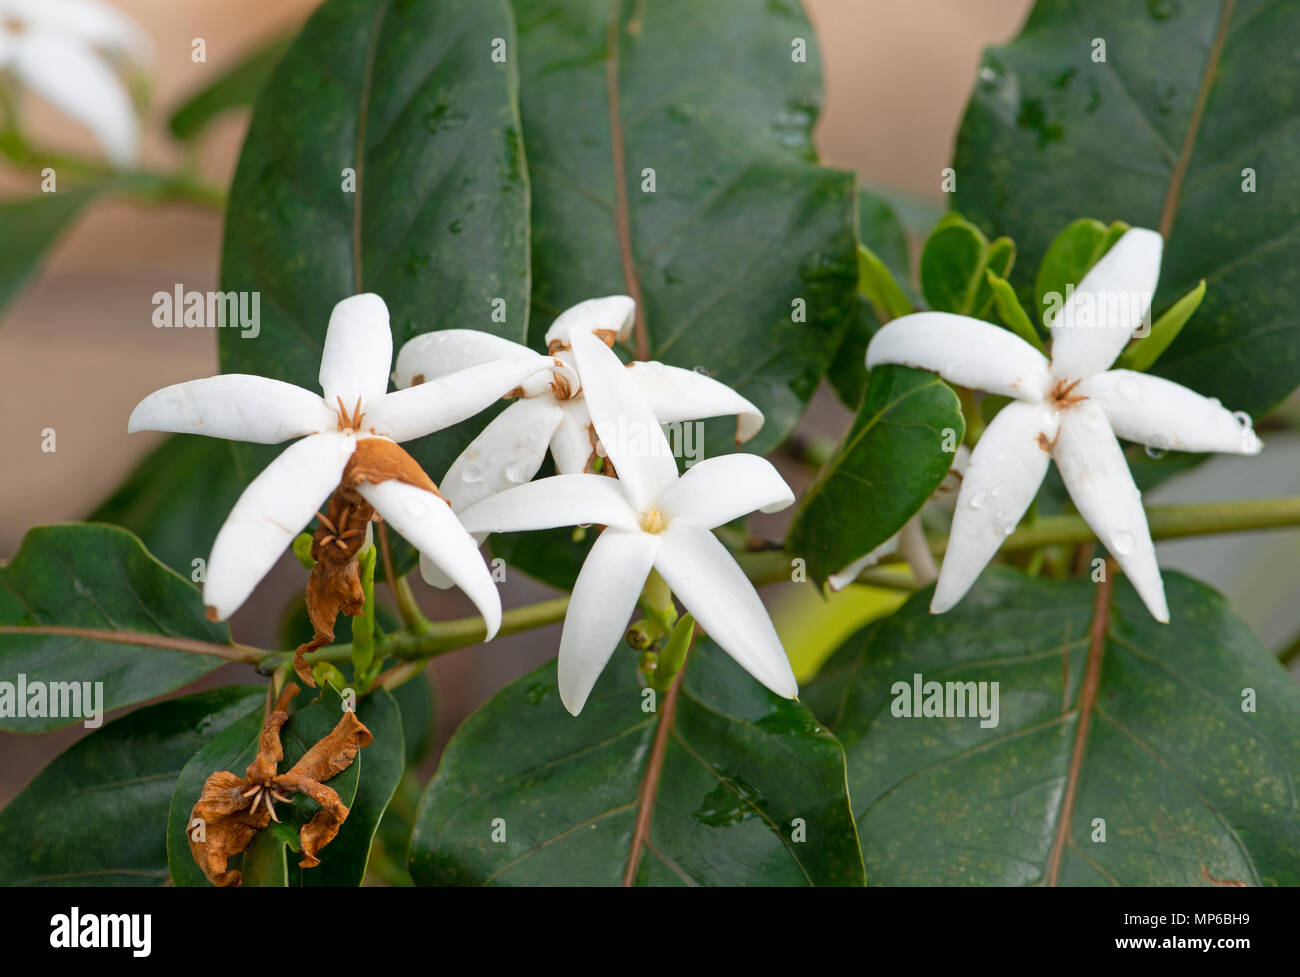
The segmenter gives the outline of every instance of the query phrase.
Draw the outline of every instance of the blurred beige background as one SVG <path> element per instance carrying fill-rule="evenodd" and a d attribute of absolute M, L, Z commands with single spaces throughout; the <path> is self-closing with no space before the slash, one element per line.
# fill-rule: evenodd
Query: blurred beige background
<path fill-rule="evenodd" d="M 163 385 L 217 372 L 216 338 L 213 330 L 157 330 L 150 323 L 150 295 L 176 281 L 198 290 L 216 287 L 222 226 L 219 216 L 180 206 L 154 210 L 109 201 L 96 206 L 61 243 L 37 279 L 4 313 L 0 331 L 0 514 L 0 559 L 11 557 L 28 526 L 84 517 L 162 437 L 125 434 L 126 417 L 141 397 Z M 817 135 L 826 162 L 859 170 L 867 183 L 894 186 L 938 201 L 939 171 L 948 161 L 955 132 L 983 46 L 1011 39 L 1032 3 L 1028 0 L 806 0 L 819 34 L 826 78 L 826 104 Z M 145 161 L 163 167 L 180 161 L 175 149 L 160 133 L 170 108 L 257 43 L 294 27 L 316 6 L 310 0 L 115 0 L 147 27 L 156 45 L 158 61 Z M 555 629 L 441 656 L 436 662 L 442 740 L 468 711 L 507 681 L 555 655 Z M 78 728 L 38 738 L 0 736 L 0 804 L 13 795 L 51 756 L 78 736 Z M 283 564 L 232 623 L 240 640 L 269 640 L 270 625 L 302 576 Z M 212 182 L 226 186 L 233 171 L 246 119 L 225 118 L 201 141 L 201 169 Z M 93 152 L 88 135 L 30 102 L 37 130 L 47 142 Z M 417 583 L 419 597 L 433 616 L 459 616 L 470 611 L 459 595 L 439 596 Z M 814 407 L 812 424 L 838 436 L 848 415 L 828 397 Z M 33 194 L 38 184 L 0 168 L 0 196 Z M 507 605 L 538 598 L 543 588 L 518 580 L 505 597 Z M 40 451 L 42 428 L 57 431 L 57 452 Z M 207 64 L 191 62 L 191 41 L 206 40 Z M 249 680 L 250 672 L 227 669 L 209 682 Z"/>

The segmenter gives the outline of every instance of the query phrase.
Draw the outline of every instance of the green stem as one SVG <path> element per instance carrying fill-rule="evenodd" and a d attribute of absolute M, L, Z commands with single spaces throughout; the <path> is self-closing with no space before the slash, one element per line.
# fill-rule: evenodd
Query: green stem
<path fill-rule="evenodd" d="M 362 614 L 353 619 L 352 630 L 353 638 L 350 657 L 354 667 L 354 676 L 363 689 L 368 688 L 371 677 L 370 670 L 374 655 L 375 609 L 374 594 L 374 573 L 376 561 L 376 548 L 372 543 L 359 553 L 359 569 L 364 598 Z"/>
<path fill-rule="evenodd" d="M 1152 507 L 1146 511 L 1152 538 L 1157 540 L 1300 525 L 1300 497 L 1236 502 Z M 428 633 L 399 632 L 388 637 L 382 644 L 383 655 L 407 662 L 420 662 L 444 653 L 481 642 L 487 633 L 481 616 L 430 623 Z M 1095 535 L 1078 515 L 1043 516 L 1005 539 L 1003 551 L 1032 550 L 1047 546 L 1074 545 L 1095 541 Z M 499 635 L 506 636 L 562 622 L 570 601 L 568 595 L 504 611 Z M 782 549 L 738 553 L 737 560 L 755 587 L 792 581 L 790 556 Z M 869 568 L 856 578 L 861 583 L 901 590 L 916 590 L 915 580 L 905 566 L 895 563 Z M 353 657 L 350 643 L 326 647 L 307 656 L 310 661 L 345 662 Z M 272 669 L 292 653 L 250 650 L 250 659 Z M 943 553 L 947 540 L 930 539 L 931 550 L 938 555 Z M 409 668 L 394 678 L 409 677 Z M 1300 656 L 1300 651 L 1289 650 L 1285 655 Z"/>
<path fill-rule="evenodd" d="M 1147 519 L 1152 539 L 1157 540 L 1295 526 L 1300 525 L 1300 497 L 1219 503 L 1154 506 L 1147 509 Z M 1032 525 L 1022 527 L 1010 535 L 1002 545 L 1002 551 L 1024 550 L 1050 545 L 1072 545 L 1096 541 L 1095 535 L 1079 515 L 1039 516 Z M 931 539 L 931 549 L 941 555 L 946 547 L 946 539 Z"/>

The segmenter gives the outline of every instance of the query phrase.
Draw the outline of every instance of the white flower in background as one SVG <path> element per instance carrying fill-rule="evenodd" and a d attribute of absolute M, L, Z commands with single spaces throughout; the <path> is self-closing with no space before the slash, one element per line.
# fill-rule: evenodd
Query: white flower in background
<path fill-rule="evenodd" d="M 735 454 L 700 461 L 680 477 L 659 420 L 638 388 L 626 382 L 626 369 L 611 349 L 588 331 L 571 333 L 573 357 L 583 381 L 590 413 L 599 429 L 628 434 L 602 440 L 619 476 L 562 474 L 514 487 L 461 511 L 461 522 L 472 532 L 520 531 L 589 524 L 603 525 L 576 581 L 563 629 L 558 662 L 559 691 L 566 708 L 576 716 L 620 640 L 651 569 L 656 570 L 705 632 L 757 679 L 779 695 L 792 698 L 798 693 L 794 675 L 762 602 L 739 566 L 710 530 L 754 510 L 777 511 L 793 503 L 793 493 L 768 461 L 755 455 Z"/>
<path fill-rule="evenodd" d="M 139 126 L 130 95 L 111 58 L 120 57 L 141 64 L 153 58 L 150 39 L 138 25 L 110 5 L 92 0 L 0 0 L 0 71 L 10 71 L 20 83 L 93 132 L 110 159 L 120 167 L 135 161 L 139 151 Z"/>
<path fill-rule="evenodd" d="M 177 384 L 150 394 L 132 412 L 127 432 L 152 430 L 203 435 L 266 444 L 302 437 L 274 460 L 243 492 L 216 538 L 206 572 L 204 599 L 215 619 L 224 620 L 236 610 L 335 489 L 359 445 L 372 438 L 396 443 L 426 436 L 480 412 L 540 368 L 549 368 L 550 360 L 530 353 L 527 359 L 498 360 L 453 373 L 410 390 L 386 393 L 393 349 L 388 310 L 378 295 L 362 294 L 340 301 L 331 313 L 318 376 L 324 396 L 281 381 L 251 375 L 229 374 Z M 470 597 L 487 621 L 488 639 L 497 631 L 501 613 L 498 593 L 477 546 L 440 496 L 394 477 L 360 483 L 356 489 L 375 510 Z"/>
<path fill-rule="evenodd" d="M 593 334 L 610 346 L 617 340 L 626 338 L 634 324 L 635 302 L 627 296 L 612 296 L 580 302 L 557 317 L 545 336 L 549 351 L 559 362 L 552 371 L 537 374 L 512 394 L 519 399 L 494 418 L 448 469 L 439 489 L 458 512 L 511 487 L 528 482 L 537 473 L 549 448 L 559 474 L 583 473 L 596 451 L 597 441 L 583 391 L 582 376 L 571 350 L 571 334 Z M 637 389 L 661 424 L 737 414 L 736 443 L 751 439 L 762 427 L 764 417 L 757 407 L 725 385 L 701 373 L 656 362 L 628 363 L 621 382 Z M 516 358 L 537 354 L 525 346 L 476 330 L 453 329 L 417 335 L 400 349 L 393 378 L 397 386 L 405 387 L 472 365 L 503 357 Z M 445 587 L 449 583 L 424 560 L 421 573 L 431 585 Z"/>
<path fill-rule="evenodd" d="M 1126 573 L 1154 618 L 1167 623 L 1170 616 L 1143 506 L 1116 436 L 1162 450 L 1256 454 L 1262 446 L 1248 419 L 1171 381 L 1127 370 L 1108 370 L 1147 314 L 1159 274 L 1163 239 L 1153 231 L 1135 228 L 1128 231 L 1088 273 L 1051 320 L 1051 360 L 1008 330 L 965 316 L 931 312 L 900 317 L 880 329 L 867 347 L 867 367 L 891 362 L 936 372 L 952 383 L 1016 398 L 999 412 L 980 437 L 963 478 L 946 553 L 930 610 L 939 614 L 961 599 L 1031 503 L 1053 457 L 1077 510 Z"/>

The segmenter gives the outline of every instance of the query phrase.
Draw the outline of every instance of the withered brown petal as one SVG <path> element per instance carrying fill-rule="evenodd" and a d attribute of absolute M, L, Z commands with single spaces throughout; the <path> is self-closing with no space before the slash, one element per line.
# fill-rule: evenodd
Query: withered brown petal
<path fill-rule="evenodd" d="M 342 484 L 348 488 L 354 488 L 363 482 L 376 484 L 395 479 L 433 493 L 438 494 L 437 486 L 412 457 L 396 443 L 385 438 L 371 437 L 358 441 L 356 449 L 345 470 Z"/>
<path fill-rule="evenodd" d="M 296 775 L 291 772 L 278 779 L 278 786 L 302 792 L 317 802 L 320 807 L 310 820 L 302 826 L 299 833 L 301 858 L 299 866 L 304 868 L 317 866 L 320 861 L 318 853 L 335 838 L 349 813 L 349 807 L 343 804 L 336 791 L 307 777 Z"/>
<path fill-rule="evenodd" d="M 276 780 L 283 783 L 285 777 L 299 778 L 319 782 L 327 781 L 350 765 L 360 749 L 373 743 L 373 735 L 352 711 L 346 711 L 330 734 L 309 749 L 289 772 Z"/>
<path fill-rule="evenodd" d="M 242 880 L 240 871 L 227 868 L 229 859 L 244 851 L 258 831 L 269 822 L 269 813 L 262 807 L 255 811 L 247 810 L 250 802 L 243 795 L 250 785 L 247 781 L 228 771 L 218 771 L 208 776 L 198 801 L 192 809 L 186 830 L 194 860 L 212 884 L 219 886 L 237 886 Z M 202 822 L 201 835 L 195 824 L 196 819 Z"/>
<path fill-rule="evenodd" d="M 248 783 L 263 783 L 275 774 L 283 755 L 280 732 L 287 720 L 289 703 L 300 691 L 298 686 L 289 682 L 283 689 L 273 709 L 266 715 L 259 737 L 258 754 L 245 771 L 245 778 Z"/>

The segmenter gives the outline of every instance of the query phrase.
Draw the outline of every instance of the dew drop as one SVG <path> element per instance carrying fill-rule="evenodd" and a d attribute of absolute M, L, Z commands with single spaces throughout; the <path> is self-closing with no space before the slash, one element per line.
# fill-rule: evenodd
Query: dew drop
<path fill-rule="evenodd" d="M 1114 548 L 1117 555 L 1122 556 L 1127 556 L 1133 552 L 1136 544 L 1136 540 L 1132 533 L 1125 531 L 1118 531 L 1114 537 Z"/>
<path fill-rule="evenodd" d="M 1145 449 L 1145 453 L 1149 458 L 1157 460 L 1164 457 L 1167 452 L 1164 448 L 1153 445 L 1148 445 Z"/>
<path fill-rule="evenodd" d="M 976 510 L 980 509 L 984 504 L 987 498 L 986 492 L 980 491 L 976 491 L 971 497 L 968 504 L 971 509 Z"/>
<path fill-rule="evenodd" d="M 505 467 L 504 474 L 507 480 L 517 484 L 521 484 L 528 481 L 531 476 L 530 465 L 528 459 L 513 462 Z"/>
<path fill-rule="evenodd" d="M 1236 411 L 1233 415 L 1236 420 L 1245 427 L 1249 428 L 1253 427 L 1253 420 L 1250 414 L 1243 411 Z"/>
<path fill-rule="evenodd" d="M 422 499 L 410 498 L 405 502 L 405 508 L 408 514 L 415 518 L 422 518 L 428 514 L 428 508 Z"/>

